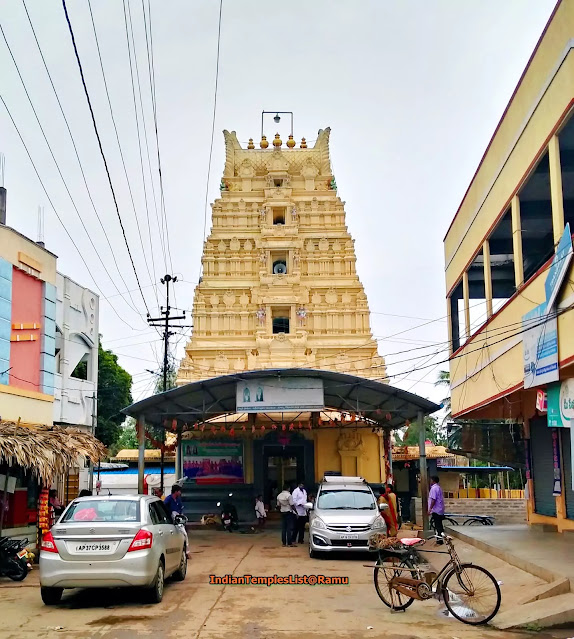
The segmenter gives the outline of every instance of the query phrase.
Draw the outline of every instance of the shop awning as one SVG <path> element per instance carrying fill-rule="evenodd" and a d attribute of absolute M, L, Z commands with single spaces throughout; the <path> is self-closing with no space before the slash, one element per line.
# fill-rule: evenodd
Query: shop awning
<path fill-rule="evenodd" d="M 135 403 L 123 410 L 126 415 L 143 418 L 149 423 L 160 425 L 166 420 L 175 419 L 183 423 L 202 421 L 224 414 L 236 413 L 236 386 L 238 382 L 262 378 L 310 378 L 321 379 L 323 383 L 325 408 L 343 412 L 360 413 L 377 424 L 389 428 L 400 428 L 408 421 L 414 421 L 420 412 L 426 415 L 439 410 L 440 406 L 429 400 L 382 382 L 339 372 L 311 369 L 288 368 L 282 369 L 256 370 L 242 373 L 221 376 L 188 384 L 145 399 Z"/>
<path fill-rule="evenodd" d="M 500 472 L 510 472 L 515 470 L 514 468 L 507 466 L 474 467 L 464 466 L 442 466 L 437 469 L 443 472 L 454 472 L 458 473 L 482 475 L 485 474 L 496 474 Z"/>
<path fill-rule="evenodd" d="M 103 444 L 91 434 L 77 429 L 58 426 L 28 425 L 14 422 L 0 421 L 0 462 L 6 462 L 9 466 L 16 465 L 28 469 L 36 475 L 44 485 L 50 485 L 57 476 L 68 472 L 69 468 L 77 462 L 79 457 L 88 458 L 95 462 L 105 457 L 106 450 Z"/>

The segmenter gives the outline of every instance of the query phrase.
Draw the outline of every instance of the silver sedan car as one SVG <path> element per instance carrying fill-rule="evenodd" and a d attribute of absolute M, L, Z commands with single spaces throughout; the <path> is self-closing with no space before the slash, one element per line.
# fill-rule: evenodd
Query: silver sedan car
<path fill-rule="evenodd" d="M 187 536 L 184 524 L 185 518 L 176 517 L 174 522 L 158 497 L 139 495 L 83 496 L 71 502 L 58 521 L 43 538 L 40 550 L 40 579 L 42 600 L 47 605 L 58 604 L 65 588 L 143 587 L 146 592 L 146 599 L 154 604 L 162 601 L 165 579 L 171 576 L 176 580 L 184 580 L 187 569 Z"/>

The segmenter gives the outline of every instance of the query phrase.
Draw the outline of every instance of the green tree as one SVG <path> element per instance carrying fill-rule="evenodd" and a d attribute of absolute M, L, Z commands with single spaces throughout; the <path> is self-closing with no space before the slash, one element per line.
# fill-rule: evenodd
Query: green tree
<path fill-rule="evenodd" d="M 96 436 L 108 447 L 112 446 L 119 438 L 122 432 L 122 426 L 126 416 L 119 411 L 133 403 L 131 390 L 132 384 L 132 376 L 118 364 L 117 357 L 112 351 L 103 349 L 100 336 L 98 370 L 97 417 Z"/>
<path fill-rule="evenodd" d="M 109 448 L 110 456 L 115 456 L 120 450 L 129 449 L 137 449 L 139 445 L 136 429 L 136 422 L 134 418 L 128 417 L 121 426 L 119 436 L 113 445 Z M 149 441 L 146 439 L 145 444 L 146 448 L 151 449 L 152 447 Z"/>
<path fill-rule="evenodd" d="M 437 418 L 432 416 L 426 416 L 424 422 L 426 433 L 426 439 L 430 441 L 435 445 L 447 446 L 447 439 L 445 430 Z M 419 444 L 419 429 L 418 422 L 414 422 L 403 432 L 402 441 L 399 443 L 403 445 L 416 446 Z"/>
<path fill-rule="evenodd" d="M 446 387 L 448 390 L 448 394 L 442 401 L 443 407 L 445 411 L 445 415 L 443 419 L 443 423 L 446 421 L 451 419 L 451 406 L 450 383 L 450 372 L 443 370 L 439 372 L 438 377 L 436 383 L 435 381 L 435 386 L 439 387 Z"/>

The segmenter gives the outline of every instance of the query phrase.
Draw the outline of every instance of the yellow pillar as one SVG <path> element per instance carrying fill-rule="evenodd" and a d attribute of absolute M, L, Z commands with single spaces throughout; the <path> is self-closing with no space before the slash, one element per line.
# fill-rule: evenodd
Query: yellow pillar
<path fill-rule="evenodd" d="M 549 157 L 550 179 L 552 214 L 554 243 L 557 244 L 560 240 L 563 233 L 565 224 L 564 221 L 563 195 L 562 186 L 561 165 L 559 149 L 559 143 L 558 136 L 554 134 L 549 143 Z"/>
<path fill-rule="evenodd" d="M 463 288 L 464 308 L 465 326 L 465 330 L 466 338 L 469 339 L 470 337 L 470 318 L 469 295 L 469 284 L 468 273 L 466 270 L 463 276 Z"/>
<path fill-rule="evenodd" d="M 493 313 L 493 303 L 492 280 L 491 265 L 489 241 L 487 239 L 483 245 L 484 274 L 485 288 L 485 293 L 487 312 L 487 318 L 491 317 Z"/>
<path fill-rule="evenodd" d="M 515 195 L 512 199 L 511 207 L 512 225 L 513 248 L 514 258 L 515 282 L 516 287 L 518 287 L 524 282 L 523 260 L 522 245 L 521 224 L 520 213 L 520 203 L 518 195 Z"/>

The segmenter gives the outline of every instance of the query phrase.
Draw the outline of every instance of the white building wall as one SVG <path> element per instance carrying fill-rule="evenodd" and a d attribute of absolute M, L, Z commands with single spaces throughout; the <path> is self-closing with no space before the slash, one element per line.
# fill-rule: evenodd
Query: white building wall
<path fill-rule="evenodd" d="M 54 416 L 54 423 L 92 428 L 92 416 L 96 411 L 95 403 L 93 399 L 97 391 L 99 324 L 99 296 L 92 291 L 78 284 L 65 275 L 57 273 L 56 290 L 56 362 Z M 77 379 L 69 376 L 84 358 L 87 362 L 87 380 Z"/>

